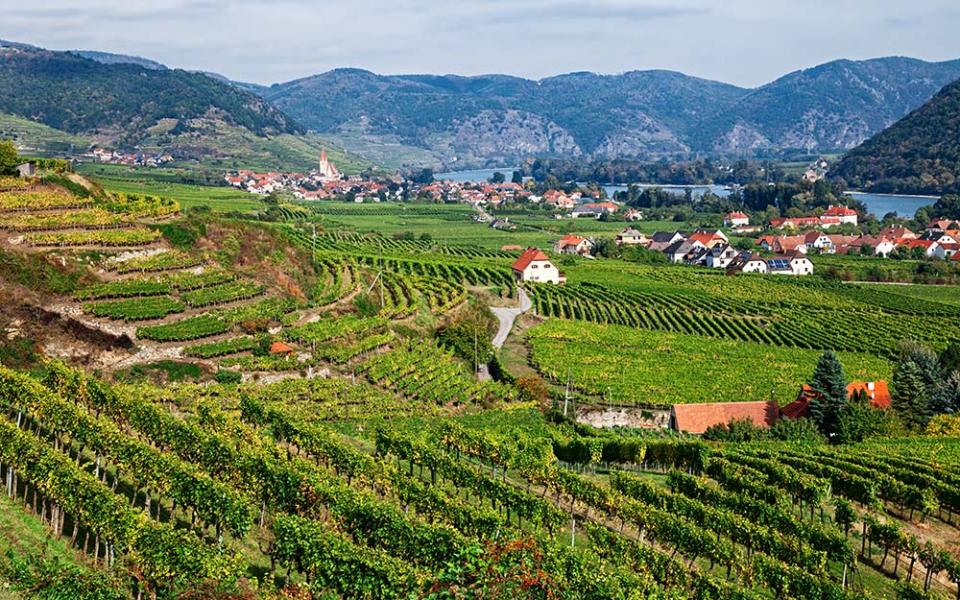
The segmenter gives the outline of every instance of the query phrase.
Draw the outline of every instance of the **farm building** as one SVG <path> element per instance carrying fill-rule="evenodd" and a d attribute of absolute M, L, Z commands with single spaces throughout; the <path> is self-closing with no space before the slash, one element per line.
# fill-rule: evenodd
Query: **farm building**
<path fill-rule="evenodd" d="M 559 284 L 565 282 L 566 278 L 552 263 L 546 255 L 538 249 L 530 247 L 512 264 L 512 269 L 515 279 L 520 282 L 535 282 Z"/>
<path fill-rule="evenodd" d="M 585 255 L 590 253 L 594 245 L 592 241 L 586 238 L 570 234 L 566 234 L 554 244 L 554 252 L 560 254 L 574 254 Z"/>
<path fill-rule="evenodd" d="M 703 434 L 710 426 L 727 424 L 734 420 L 749 420 L 759 427 L 769 428 L 779 419 L 779 409 L 775 401 L 754 401 L 748 402 L 708 403 L 692 404 L 676 404 L 671 407 L 670 427 L 677 431 L 695 434 Z"/>
<path fill-rule="evenodd" d="M 852 399 L 856 394 L 861 394 L 876 408 L 883 409 L 890 408 L 892 400 L 887 382 L 883 380 L 875 381 L 854 381 L 847 385 L 847 396 Z M 801 389 L 796 400 L 785 406 L 780 410 L 780 415 L 785 418 L 795 419 L 808 416 L 810 402 L 819 395 L 810 386 L 805 384 Z"/>

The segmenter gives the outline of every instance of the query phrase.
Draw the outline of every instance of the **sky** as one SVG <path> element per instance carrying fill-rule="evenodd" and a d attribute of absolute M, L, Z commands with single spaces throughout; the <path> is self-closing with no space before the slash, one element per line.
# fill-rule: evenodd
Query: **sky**
<path fill-rule="evenodd" d="M 414 73 L 463 74 L 504 73 L 536 79 L 573 71 L 616 73 L 633 70 L 666 69 L 749 87 L 760 85 L 789 72 L 839 58 L 859 59 L 896 55 L 932 60 L 960 59 L 960 2 L 954 0 L 300 0 L 18 0 L 0 0 L 0 38 L 61 50 L 88 49 L 143 56 L 177 68 L 215 71 L 236 80 L 265 84 L 286 81 L 340 67 L 358 67 L 385 74 Z"/>

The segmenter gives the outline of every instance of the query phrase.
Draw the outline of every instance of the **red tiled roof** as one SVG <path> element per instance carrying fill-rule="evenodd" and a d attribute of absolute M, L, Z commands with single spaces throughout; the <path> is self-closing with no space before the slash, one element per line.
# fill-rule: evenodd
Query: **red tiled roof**
<path fill-rule="evenodd" d="M 857 215 L 857 212 L 849 207 L 837 205 L 832 205 L 824 212 L 824 216 L 852 216 Z"/>
<path fill-rule="evenodd" d="M 883 380 L 878 380 L 873 382 L 857 381 L 851 382 L 847 387 L 848 397 L 852 397 L 855 392 L 865 391 L 867 398 L 872 406 L 883 409 L 891 407 L 892 401 L 887 382 Z M 780 415 L 785 418 L 795 419 L 807 416 L 809 412 L 809 403 L 819 395 L 808 385 L 804 384 L 796 400 L 781 408 Z"/>
<path fill-rule="evenodd" d="M 270 354 L 288 354 L 293 352 L 294 350 L 292 347 L 280 341 L 274 341 L 270 347 Z"/>
<path fill-rule="evenodd" d="M 774 401 L 756 401 L 750 402 L 710 403 L 696 404 L 677 404 L 672 407 L 674 423 L 677 430 L 698 434 L 705 432 L 708 427 L 715 425 L 726 424 L 735 419 L 748 419 L 758 426 L 763 427 L 770 427 L 775 423 L 778 417 L 778 407 Z"/>
<path fill-rule="evenodd" d="M 571 234 L 565 234 L 558 242 L 559 247 L 564 247 L 568 245 L 576 246 L 585 241 L 585 238 Z"/>
<path fill-rule="evenodd" d="M 531 247 L 524 251 L 516 261 L 512 265 L 512 269 L 516 271 L 524 271 L 532 262 L 539 261 L 549 261 L 549 258 L 543 252 L 536 248 Z"/>
<path fill-rule="evenodd" d="M 729 219 L 735 219 L 733 218 L 739 219 L 748 218 L 748 215 L 742 212 L 738 211 L 735 211 L 727 213 L 726 218 Z"/>

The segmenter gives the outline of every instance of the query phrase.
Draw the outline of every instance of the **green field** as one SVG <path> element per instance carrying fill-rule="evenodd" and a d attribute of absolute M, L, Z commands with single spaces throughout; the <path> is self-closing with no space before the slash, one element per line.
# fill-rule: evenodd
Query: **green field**
<path fill-rule="evenodd" d="M 808 380 L 820 355 L 818 351 L 798 349 L 609 325 L 551 319 L 529 331 L 532 360 L 541 372 L 562 384 L 569 373 L 575 387 L 589 394 L 625 404 L 669 405 L 677 403 L 730 402 L 776 399 L 781 404 L 793 401 L 803 383 Z M 840 353 L 848 378 L 866 380 L 889 379 L 892 365 L 886 360 L 864 354 Z"/>
<path fill-rule="evenodd" d="M 76 168 L 79 173 L 91 177 L 103 186 L 107 191 L 134 194 L 144 194 L 168 197 L 178 200 L 184 209 L 196 206 L 207 206 L 216 211 L 251 211 L 263 208 L 263 203 L 257 196 L 231 187 L 221 186 L 210 186 L 182 183 L 177 180 L 184 177 L 196 176 L 196 174 L 173 168 L 138 168 L 119 165 L 82 163 Z M 209 177 L 218 177 L 215 173 Z"/>
<path fill-rule="evenodd" d="M 649 222 L 627 223 L 620 221 L 604 222 L 592 219 L 556 219 L 549 214 L 525 213 L 521 215 L 505 215 L 518 226 L 516 230 L 493 229 L 486 223 L 476 223 L 470 218 L 474 214 L 467 206 L 459 204 L 401 204 L 397 203 L 361 204 L 322 201 L 315 203 L 303 203 L 319 215 L 318 223 L 329 223 L 330 228 L 347 228 L 362 232 L 377 232 L 387 236 L 402 233 L 411 233 L 418 237 L 424 234 L 443 244 L 475 245 L 490 249 L 498 249 L 505 245 L 534 246 L 549 250 L 555 241 L 564 234 L 571 233 L 586 237 L 612 239 L 627 225 L 648 232 L 681 228 L 687 224 L 671 222 Z"/>
<path fill-rule="evenodd" d="M 23 148 L 21 152 L 26 155 L 55 155 L 84 152 L 93 143 L 91 139 L 81 136 L 70 134 L 21 117 L 0 113 L 0 139 L 10 139 Z"/>
<path fill-rule="evenodd" d="M 923 285 L 875 284 L 875 286 L 887 293 L 947 304 L 955 306 L 960 306 L 960 286 L 948 285 Z"/>

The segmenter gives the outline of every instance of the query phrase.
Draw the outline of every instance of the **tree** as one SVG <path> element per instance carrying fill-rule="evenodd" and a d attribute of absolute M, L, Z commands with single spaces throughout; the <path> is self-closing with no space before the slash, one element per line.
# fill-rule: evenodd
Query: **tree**
<path fill-rule="evenodd" d="M 549 388 L 544 380 L 540 377 L 536 375 L 529 375 L 518 378 L 515 384 L 519 391 L 521 400 L 535 402 L 539 405 L 545 405 L 549 398 Z"/>
<path fill-rule="evenodd" d="M 21 162 L 17 148 L 11 140 L 0 140 L 0 174 L 10 174 L 14 172 L 15 167 Z"/>
<path fill-rule="evenodd" d="M 929 399 L 921 368 L 915 362 L 908 360 L 899 362 L 893 374 L 893 391 L 892 406 L 904 424 L 911 429 L 922 429 L 929 419 Z"/>
<path fill-rule="evenodd" d="M 955 415 L 941 414 L 933 417 L 927 425 L 924 431 L 926 435 L 955 437 L 960 436 L 960 415 Z"/>
<path fill-rule="evenodd" d="M 844 444 L 857 443 L 873 437 L 892 437 L 902 433 L 902 425 L 895 415 L 890 411 L 873 407 L 868 401 L 850 401 L 842 406 L 838 414 L 835 434 L 831 441 L 838 444 Z"/>
<path fill-rule="evenodd" d="M 857 514 L 852 504 L 849 500 L 839 497 L 834 497 L 835 513 L 835 520 L 838 526 L 844 531 L 844 535 L 848 536 L 850 528 L 857 519 Z"/>
<path fill-rule="evenodd" d="M 942 370 L 946 373 L 950 373 L 956 371 L 960 371 L 960 341 L 956 340 L 952 340 L 948 345 L 940 354 L 939 359 Z"/>
<path fill-rule="evenodd" d="M 769 437 L 776 440 L 787 441 L 822 442 L 823 438 L 813 421 L 808 418 L 791 419 L 787 418 L 782 418 L 775 423 L 769 430 Z"/>
<path fill-rule="evenodd" d="M 523 184 L 523 173 L 518 170 L 514 170 L 512 174 L 511 181 L 512 183 L 519 184 Z"/>
<path fill-rule="evenodd" d="M 935 389 L 943 378 L 943 372 L 941 367 L 939 358 L 935 352 L 928 346 L 910 340 L 901 342 L 898 346 L 901 361 L 909 361 L 915 363 L 920 370 L 924 385 L 927 390 L 928 394 L 932 394 Z"/>
<path fill-rule="evenodd" d="M 810 415 L 820 432 L 829 438 L 835 435 L 840 410 L 847 402 L 847 383 L 842 365 L 833 351 L 825 351 L 816 365 L 810 385 L 815 395 L 810 404 Z"/>
<path fill-rule="evenodd" d="M 505 182 L 505 176 L 501 171 L 497 171 L 493 173 L 490 182 L 496 184 L 500 184 Z"/>
<path fill-rule="evenodd" d="M 960 413 L 960 371 L 954 371 L 936 387 L 930 399 L 930 411 L 932 415 L 945 414 L 956 414 Z"/>

